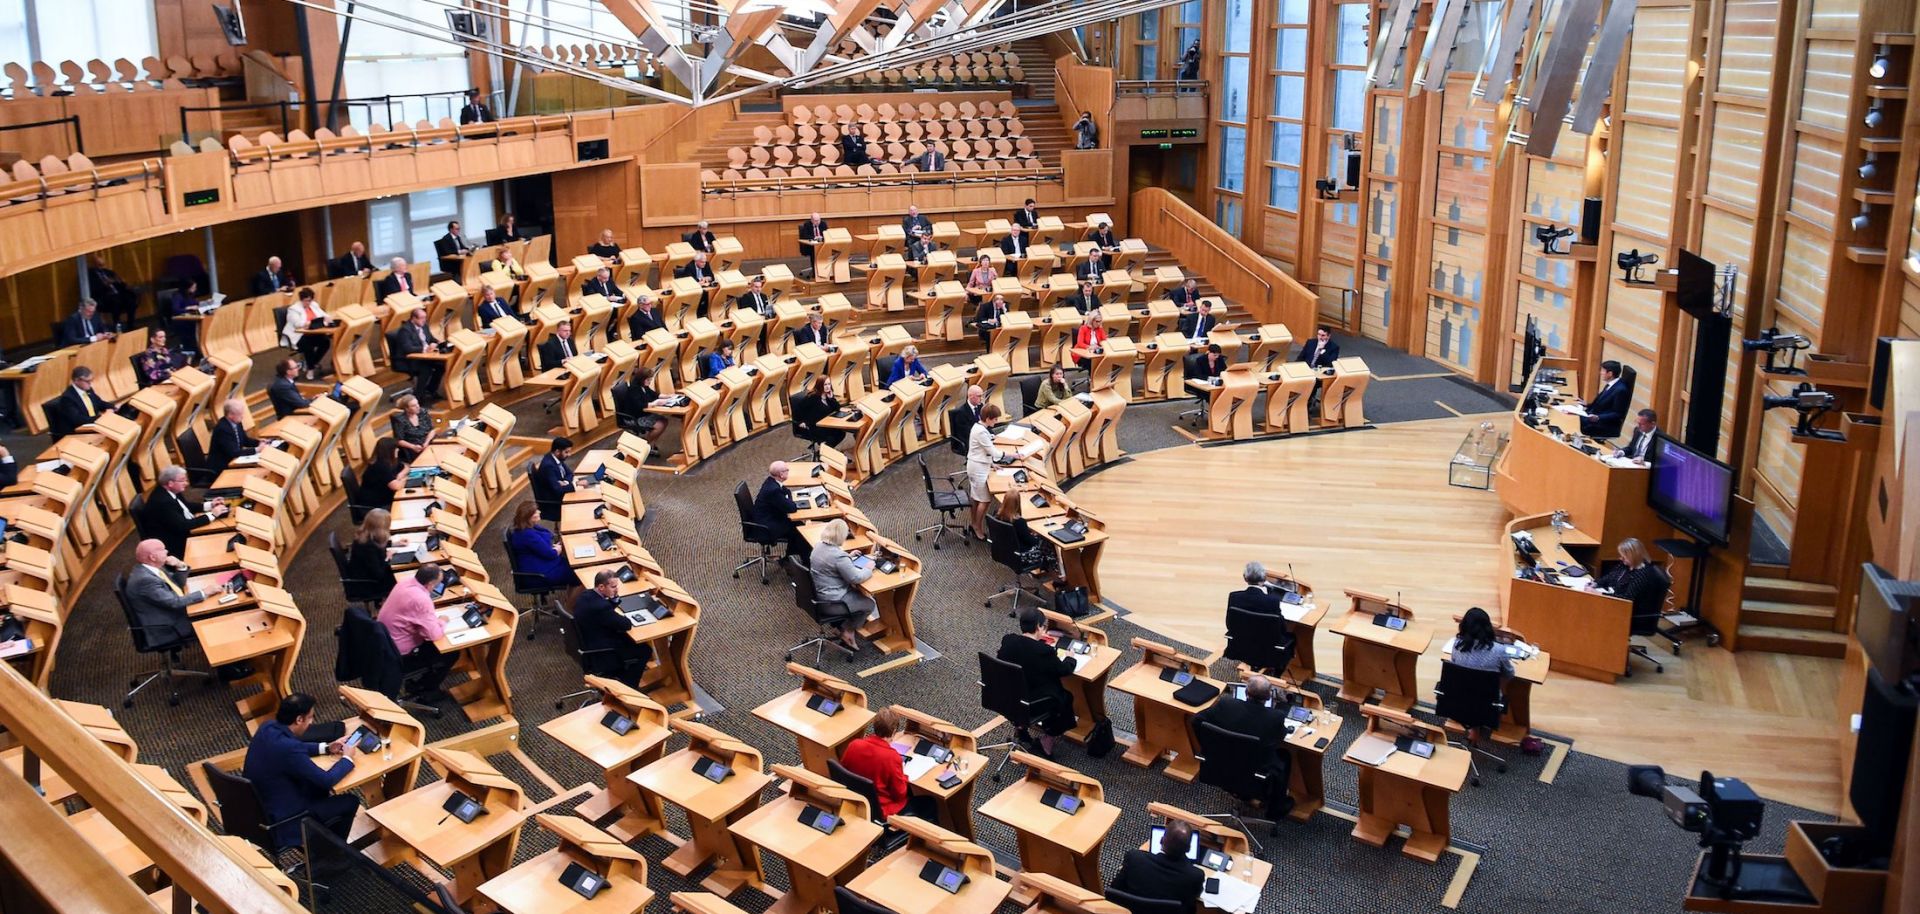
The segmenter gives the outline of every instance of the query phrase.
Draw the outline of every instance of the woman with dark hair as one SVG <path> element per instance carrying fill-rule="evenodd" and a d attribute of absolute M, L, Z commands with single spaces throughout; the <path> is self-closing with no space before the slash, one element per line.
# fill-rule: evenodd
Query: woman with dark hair
<path fill-rule="evenodd" d="M 807 433 L 805 437 L 828 447 L 836 447 L 844 438 L 846 433 L 842 430 L 817 428 L 817 423 L 837 412 L 842 404 L 834 397 L 827 375 L 823 373 L 814 378 L 807 390 L 792 402 L 792 421 Z"/>
<path fill-rule="evenodd" d="M 397 445 L 393 437 L 383 437 L 377 441 L 370 462 L 360 476 L 358 502 L 362 508 L 390 510 L 395 494 L 403 487 L 407 468 L 397 457 Z"/>
<path fill-rule="evenodd" d="M 1472 607 L 1462 615 L 1456 636 L 1452 643 L 1451 662 L 1458 666 L 1479 670 L 1498 671 L 1504 679 L 1514 675 L 1513 665 L 1504 645 L 1497 642 L 1495 628 L 1488 613 L 1482 608 Z"/>
<path fill-rule="evenodd" d="M 530 500 L 521 502 L 516 509 L 506 542 L 520 573 L 542 576 L 551 587 L 571 589 L 579 585 L 565 557 L 558 548 L 553 532 L 540 525 L 537 505 Z M 571 600 L 562 600 L 570 605 Z"/>
<path fill-rule="evenodd" d="M 660 395 L 653 382 L 657 367 L 642 367 L 635 369 L 628 378 L 621 409 L 635 418 L 636 426 L 644 439 L 651 443 L 659 440 L 665 432 L 665 419 L 661 416 L 647 412 L 648 408 Z"/>
<path fill-rule="evenodd" d="M 139 386 L 145 387 L 164 382 L 170 378 L 174 370 L 174 354 L 168 346 L 167 333 L 165 329 L 154 329 L 150 334 L 148 347 L 135 356 L 139 374 Z"/>
<path fill-rule="evenodd" d="M 1055 364 L 1050 370 L 1047 378 L 1038 389 L 1035 401 L 1036 411 L 1045 409 L 1064 401 L 1073 399 L 1074 395 L 1067 380 L 1065 368 L 1062 364 Z"/>
<path fill-rule="evenodd" d="M 1042 565 L 1040 569 L 1034 572 L 1035 576 L 1044 579 L 1061 577 L 1058 568 L 1058 553 L 1048 540 L 1033 532 L 1021 509 L 1022 492 L 1011 489 L 1000 498 L 994 516 L 1010 525 L 1014 540 L 1014 546 L 1024 565 Z"/>

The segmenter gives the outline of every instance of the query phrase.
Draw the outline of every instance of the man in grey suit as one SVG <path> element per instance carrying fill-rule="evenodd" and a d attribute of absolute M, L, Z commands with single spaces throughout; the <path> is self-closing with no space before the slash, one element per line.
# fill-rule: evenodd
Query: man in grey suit
<path fill-rule="evenodd" d="M 171 626 L 180 639 L 191 641 L 195 635 L 185 609 L 205 598 L 203 593 L 184 589 L 189 566 L 168 554 L 165 546 L 159 539 L 147 539 L 138 543 L 135 550 L 136 567 L 126 576 L 125 597 L 140 625 L 158 628 Z"/>
<path fill-rule="evenodd" d="M 843 603 L 851 614 L 840 630 L 840 640 L 851 649 L 859 650 L 854 632 L 863 621 L 878 612 L 877 604 L 872 596 L 858 589 L 858 585 L 872 577 L 875 572 L 874 560 L 864 555 L 851 555 L 842 548 L 850 532 L 844 520 L 836 518 L 824 525 L 820 533 L 820 542 L 809 555 L 809 567 L 814 583 L 817 600 L 824 604 Z"/>

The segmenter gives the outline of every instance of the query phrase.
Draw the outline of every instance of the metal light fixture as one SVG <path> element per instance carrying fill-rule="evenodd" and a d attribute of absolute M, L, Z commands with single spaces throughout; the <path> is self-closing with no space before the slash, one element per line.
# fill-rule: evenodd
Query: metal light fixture
<path fill-rule="evenodd" d="M 1874 99 L 1864 117 L 1864 125 L 1871 129 L 1877 129 L 1884 121 L 1884 103 L 1882 99 Z"/>
<path fill-rule="evenodd" d="M 1872 152 L 1867 152 L 1864 157 L 1862 164 L 1857 168 L 1857 173 L 1861 181 L 1865 182 L 1872 181 L 1877 173 L 1876 154 Z"/>
<path fill-rule="evenodd" d="M 1872 78 L 1879 79 L 1885 78 L 1890 70 L 1891 60 L 1891 48 L 1885 44 L 1880 44 L 1875 56 L 1869 67 L 1869 74 Z"/>
<path fill-rule="evenodd" d="M 1858 214 L 1850 219 L 1850 225 L 1855 232 L 1864 232 L 1870 228 L 1872 219 L 1870 207 L 1866 204 L 1862 203 Z"/>

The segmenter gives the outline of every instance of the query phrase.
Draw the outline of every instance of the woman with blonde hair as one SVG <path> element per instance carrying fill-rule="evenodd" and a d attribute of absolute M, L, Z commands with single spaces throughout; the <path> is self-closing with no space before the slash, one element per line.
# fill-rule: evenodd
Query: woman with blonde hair
<path fill-rule="evenodd" d="M 1671 580 L 1663 569 L 1653 562 L 1645 545 L 1638 538 L 1628 537 L 1620 542 L 1617 551 L 1620 563 L 1592 582 L 1592 587 L 1631 601 L 1633 605 L 1632 616 L 1658 615 L 1662 610 L 1671 585 Z"/>
<path fill-rule="evenodd" d="M 367 511 L 348 548 L 345 588 L 349 599 L 355 601 L 369 601 L 376 606 L 384 600 L 395 584 L 394 574 L 389 561 L 388 552 L 391 536 L 391 517 L 388 510 L 376 508 Z"/>
<path fill-rule="evenodd" d="M 433 419 L 422 407 L 418 398 L 412 394 L 405 394 L 395 401 L 396 410 L 391 419 L 393 437 L 409 463 L 423 451 L 433 436 Z"/>
<path fill-rule="evenodd" d="M 863 555 L 850 554 L 843 547 L 849 536 L 849 529 L 844 519 L 836 518 L 824 524 L 819 533 L 820 541 L 809 556 L 809 568 L 815 588 L 817 600 L 824 604 L 843 603 L 850 611 L 848 619 L 839 629 L 839 640 L 850 649 L 858 650 L 859 645 L 853 631 L 861 622 L 878 611 L 877 603 L 872 596 L 859 589 L 858 585 L 872 577 L 875 571 L 872 559 Z"/>

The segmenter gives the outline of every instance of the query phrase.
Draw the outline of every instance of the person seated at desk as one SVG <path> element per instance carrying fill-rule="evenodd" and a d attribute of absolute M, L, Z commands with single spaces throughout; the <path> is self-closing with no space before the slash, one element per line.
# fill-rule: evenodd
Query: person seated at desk
<path fill-rule="evenodd" d="M 277 363 L 277 375 L 268 388 L 268 395 L 277 419 L 282 419 L 308 408 L 311 404 L 310 399 L 300 392 L 294 380 L 301 372 L 303 366 L 299 358 L 289 357 Z"/>
<path fill-rule="evenodd" d="M 474 309 L 482 330 L 490 328 L 496 320 L 509 317 L 522 321 L 522 316 L 512 309 L 506 301 L 500 298 L 491 285 L 483 283 L 480 288 L 480 299 Z"/>
<path fill-rule="evenodd" d="M 280 847 L 298 847 L 304 843 L 299 816 L 305 815 L 342 839 L 346 837 L 361 803 L 353 793 L 334 794 L 334 787 L 354 769 L 355 748 L 346 744 L 343 721 L 315 722 L 315 698 L 297 691 L 280 700 L 274 719 L 261 725 L 248 742 L 241 773 L 251 784 L 260 802 L 262 817 L 267 823 L 278 823 L 271 840 Z M 315 762 L 315 757 L 335 757 L 325 768 Z"/>
<path fill-rule="evenodd" d="M 1291 756 L 1284 746 L 1289 700 L 1288 696 L 1279 694 L 1266 676 L 1255 674 L 1246 679 L 1246 700 L 1235 699 L 1231 693 L 1223 693 L 1215 703 L 1193 717 L 1195 733 L 1203 722 L 1227 731 L 1253 737 L 1258 741 L 1259 753 L 1252 766 L 1255 771 L 1265 773 L 1266 797 L 1260 797 L 1267 817 L 1277 819 L 1290 812 L 1294 804 L 1288 792 L 1291 770 Z"/>
<path fill-rule="evenodd" d="M 223 404 L 221 419 L 215 423 L 210 434 L 211 442 L 208 453 L 208 464 L 212 475 L 217 478 L 235 459 L 257 453 L 260 442 L 246 432 L 243 424 L 247 413 L 246 403 L 238 398 L 231 398 Z"/>
<path fill-rule="evenodd" d="M 863 621 L 877 615 L 878 605 L 872 596 L 859 589 L 858 585 L 870 579 L 875 574 L 875 564 L 869 556 L 848 554 L 843 547 L 849 536 L 848 526 L 844 519 L 834 518 L 822 526 L 819 533 L 819 545 L 813 547 L 809 557 L 809 569 L 816 591 L 816 600 L 823 604 L 842 603 L 850 610 L 848 620 L 838 633 L 840 642 L 853 651 L 860 649 L 854 632 Z"/>
<path fill-rule="evenodd" d="M 1191 310 L 1183 314 L 1179 320 L 1179 333 L 1192 344 L 1198 345 L 1207 341 L 1210 333 L 1218 326 L 1218 320 L 1212 313 L 1212 301 L 1203 299 L 1198 301 Z"/>
<path fill-rule="evenodd" d="M 136 318 L 139 293 L 110 268 L 100 253 L 89 254 L 88 274 L 89 291 L 94 300 L 121 325 L 132 325 Z"/>
<path fill-rule="evenodd" d="M 137 567 L 124 577 L 124 597 L 138 625 L 159 629 L 171 628 L 174 635 L 190 644 L 196 636 L 186 613 L 187 608 L 206 598 L 202 591 L 185 589 L 189 567 L 182 561 L 172 556 L 160 539 L 145 539 L 136 544 L 134 555 Z M 159 640 L 159 635 L 149 634 L 149 638 Z"/>
<path fill-rule="evenodd" d="M 1026 197 L 1021 208 L 1014 211 L 1011 215 L 1009 221 L 1013 225 L 1029 231 L 1039 228 L 1039 216 L 1035 199 Z"/>
<path fill-rule="evenodd" d="M 840 763 L 849 771 L 873 782 L 882 818 L 905 814 L 932 823 L 938 823 L 938 803 L 932 796 L 912 794 L 904 766 L 904 759 L 892 740 L 905 728 L 901 716 L 890 706 L 874 714 L 869 734 L 850 741 L 842 751 Z"/>
<path fill-rule="evenodd" d="M 562 367 L 565 361 L 583 353 L 573 341 L 573 327 L 569 321 L 561 321 L 555 327 L 551 335 L 538 346 L 542 368 L 549 371 Z"/>
<path fill-rule="evenodd" d="M 717 348 L 703 357 L 701 367 L 701 379 L 708 379 L 716 377 L 722 372 L 735 365 L 734 352 L 734 343 L 730 340 L 722 340 Z"/>
<path fill-rule="evenodd" d="M 974 268 L 970 271 L 965 285 L 969 305 L 977 306 L 989 296 L 993 294 L 993 286 L 999 275 L 988 255 L 983 253 L 977 255 Z"/>
<path fill-rule="evenodd" d="M 660 397 L 654 378 L 659 366 L 650 367 L 638 364 L 630 374 L 623 389 L 616 386 L 617 413 L 632 417 L 633 426 L 641 436 L 650 443 L 656 442 L 664 435 L 666 424 L 664 417 L 648 412 L 649 407 Z M 650 449 L 648 459 L 652 459 L 656 455 Z"/>
<path fill-rule="evenodd" d="M 972 532 L 977 539 L 983 542 L 987 540 L 985 517 L 992 500 L 988 480 L 1001 455 L 994 442 L 995 430 L 1003 412 L 997 404 L 986 404 L 979 412 L 977 421 L 967 424 L 966 468 Z M 973 391 L 979 388 L 969 388 L 969 402 L 973 403 Z"/>
<path fill-rule="evenodd" d="M 1497 641 L 1495 628 L 1488 613 L 1480 607 L 1471 607 L 1461 617 L 1455 637 L 1452 641 L 1450 662 L 1457 666 L 1471 669 L 1498 672 L 1503 680 L 1513 678 L 1514 668 L 1505 646 Z"/>
<path fill-rule="evenodd" d="M 1586 415 L 1580 419 L 1581 434 L 1594 438 L 1613 438 L 1619 435 L 1631 404 L 1634 384 L 1630 378 L 1623 378 L 1624 371 L 1619 361 L 1607 360 L 1601 363 L 1602 384 L 1592 400 L 1584 404 Z"/>
<path fill-rule="evenodd" d="M 1003 254 L 1010 258 L 1017 259 L 1024 259 L 1027 255 L 1030 245 L 1030 241 L 1023 227 L 1016 225 L 1011 228 L 1010 234 L 1000 242 L 1000 248 Z"/>
<path fill-rule="evenodd" d="M 141 387 L 147 387 L 166 382 L 172 375 L 175 368 L 175 355 L 168 346 L 167 332 L 163 329 L 155 329 L 150 332 L 148 347 L 135 356 L 136 369 Z"/>
<path fill-rule="evenodd" d="M 397 583 L 383 602 L 376 618 L 387 630 L 402 661 L 403 676 L 412 676 L 419 671 L 427 671 L 419 682 L 416 694 L 435 692 L 457 659 L 454 655 L 443 655 L 435 644 L 445 635 L 444 625 L 435 608 L 432 590 L 445 573 L 437 564 L 423 564 L 409 577 Z"/>
<path fill-rule="evenodd" d="M 1283 602 L 1279 591 L 1271 587 L 1268 573 L 1263 564 L 1256 562 L 1247 562 L 1243 570 L 1243 579 L 1248 587 L 1228 595 L 1227 608 L 1274 616 L 1283 616 Z M 1284 628 L 1290 631 L 1292 626 L 1289 622 Z"/>
<path fill-rule="evenodd" d="M 1089 253 L 1086 260 L 1075 270 L 1076 277 L 1081 280 L 1101 280 L 1109 268 L 1109 263 L 1103 250 L 1099 248 L 1093 248 Z"/>
<path fill-rule="evenodd" d="M 1201 295 L 1196 278 L 1187 277 L 1181 285 L 1167 292 L 1167 297 L 1171 302 L 1185 311 L 1190 311 L 1200 303 Z"/>
<path fill-rule="evenodd" d="M 228 511 L 225 501 L 219 498 L 209 499 L 196 506 L 184 499 L 188 486 L 188 472 L 182 467 L 170 464 L 157 473 L 156 486 L 141 505 L 139 515 L 140 527 L 153 538 L 159 540 L 169 554 L 184 554 L 187 541 L 194 531 L 224 516 Z"/>
<path fill-rule="evenodd" d="M 413 463 L 426 448 L 434 435 L 432 416 L 424 410 L 418 397 L 406 393 L 398 399 L 390 420 L 393 439 L 400 450 L 406 463 Z"/>
<path fill-rule="evenodd" d="M 1052 366 L 1045 381 L 1039 385 L 1035 400 L 1035 411 L 1044 410 L 1058 403 L 1073 399 L 1074 394 L 1067 380 L 1064 365 L 1057 364 Z"/>
<path fill-rule="evenodd" d="M 1205 873 L 1185 856 L 1193 840 L 1193 829 L 1188 822 L 1169 819 L 1161 838 L 1161 845 L 1158 852 L 1142 848 L 1128 850 L 1124 855 L 1122 864 L 1111 883 L 1111 887 L 1141 898 L 1173 902 L 1190 914 L 1196 910 L 1206 879 Z"/>
<path fill-rule="evenodd" d="M 1095 280 L 1091 278 L 1082 278 L 1079 282 L 1078 292 L 1066 300 L 1066 304 L 1074 308 L 1082 314 L 1098 311 L 1101 306 L 1095 284 Z"/>
<path fill-rule="evenodd" d="M 433 336 L 427 325 L 427 308 L 423 306 L 415 309 L 406 322 L 394 335 L 398 351 L 393 361 L 396 368 L 411 363 L 410 371 L 416 379 L 414 393 L 423 398 L 435 398 L 445 366 L 443 362 L 433 359 L 415 359 L 414 356 L 438 351 L 441 342 Z"/>
<path fill-rule="evenodd" d="M 250 282 L 250 294 L 257 297 L 279 292 L 291 291 L 294 285 L 294 279 L 282 269 L 282 260 L 277 256 L 270 256 L 266 262 L 264 269 L 253 275 Z"/>
<path fill-rule="evenodd" d="M 1064 585 L 1063 576 L 1059 569 L 1058 550 L 1049 540 L 1033 532 L 1022 512 L 1023 493 L 1011 489 L 998 499 L 995 511 L 996 517 L 1010 526 L 1014 540 L 1013 545 L 1023 564 L 1041 567 L 1032 574 L 1043 580 L 1052 580 Z"/>
<path fill-rule="evenodd" d="M 956 449 L 964 451 L 970 439 L 970 432 L 973 426 L 980 421 L 983 412 L 985 392 L 979 385 L 971 385 L 966 389 L 964 401 L 948 411 L 949 435 Z"/>
<path fill-rule="evenodd" d="M 311 288 L 305 286 L 299 290 L 296 304 L 287 309 L 286 322 L 282 335 L 284 343 L 289 347 L 297 350 L 310 368 L 307 380 L 311 380 L 317 375 L 313 369 L 324 364 L 323 360 L 330 350 L 332 339 L 328 334 L 308 331 L 312 328 L 324 326 L 329 319 L 325 311 L 321 309 Z"/>
<path fill-rule="evenodd" d="M 584 295 L 600 295 L 610 303 L 624 304 L 627 296 L 613 279 L 611 269 L 603 266 L 595 275 L 583 284 L 582 291 Z"/>
<path fill-rule="evenodd" d="M 924 380 L 930 377 L 929 370 L 920 360 L 917 347 L 909 344 L 894 361 L 885 383 L 889 386 L 902 380 Z"/>
<path fill-rule="evenodd" d="M 1309 367 L 1317 371 L 1330 370 L 1339 356 L 1340 348 L 1337 342 L 1332 339 L 1330 328 L 1322 324 L 1315 330 L 1315 338 L 1303 345 L 1295 360 L 1304 363 Z"/>
<path fill-rule="evenodd" d="M 588 246 L 587 253 L 591 254 L 609 262 L 617 260 L 620 253 L 620 248 L 616 242 L 613 229 L 602 229 L 597 242 Z"/>
<path fill-rule="evenodd" d="M 82 299 L 73 313 L 61 323 L 60 346 L 75 346 L 114 338 L 115 334 L 97 315 L 97 303 L 91 299 Z"/>
<path fill-rule="evenodd" d="M 1089 233 L 1086 240 L 1093 241 L 1101 250 L 1112 251 L 1118 250 L 1119 246 L 1118 240 L 1113 232 L 1109 223 L 1100 222 Z"/>
<path fill-rule="evenodd" d="M 918 280 L 919 272 L 917 265 L 924 265 L 928 260 L 931 253 L 938 248 L 929 237 L 922 235 L 915 235 L 908 238 L 902 255 L 908 266 L 908 274 L 911 279 Z"/>
<path fill-rule="evenodd" d="M 765 292 L 764 277 L 757 275 L 750 279 L 748 290 L 737 298 L 737 307 L 753 311 L 762 317 L 770 319 L 774 317 L 773 299 Z"/>
<path fill-rule="evenodd" d="M 652 645 L 635 642 L 629 633 L 634 624 L 619 610 L 619 577 L 615 570 L 602 570 L 595 574 L 592 588 L 582 592 L 574 601 L 572 611 L 586 670 L 590 674 L 615 679 L 635 689 L 654 655 Z"/>
<path fill-rule="evenodd" d="M 506 542 L 520 573 L 539 576 L 552 588 L 571 591 L 577 588 L 577 580 L 566 558 L 559 549 L 554 532 L 540 525 L 537 516 L 537 506 L 532 500 L 520 502 L 516 508 Z"/>
<path fill-rule="evenodd" d="M 814 376 L 807 390 L 795 398 L 791 404 L 792 420 L 801 431 L 800 437 L 810 441 L 816 441 L 826 447 L 836 447 L 846 437 L 846 431 L 838 429 L 819 428 L 818 423 L 839 411 L 841 404 L 833 395 L 828 377 L 824 373 Z"/>
<path fill-rule="evenodd" d="M 646 334 L 656 329 L 664 329 L 664 319 L 656 307 L 653 297 L 642 291 L 637 298 L 635 310 L 628 320 L 630 339 L 637 342 L 643 339 Z"/>
<path fill-rule="evenodd" d="M 1210 382 L 1220 378 L 1226 366 L 1226 361 L 1218 344 L 1208 344 L 1204 351 L 1187 357 L 1183 366 L 1183 380 L 1205 380 Z"/>
<path fill-rule="evenodd" d="M 112 410 L 112 406 L 93 391 L 94 371 L 86 366 L 77 366 L 70 372 L 70 385 L 60 395 L 49 410 L 51 420 L 56 418 L 60 421 L 50 423 L 56 431 L 52 439 L 56 441 L 65 433 L 57 431 L 63 429 L 68 432 L 90 424 L 100 415 Z"/>
<path fill-rule="evenodd" d="M 1046 758 L 1052 758 L 1057 739 L 1075 726 L 1077 719 L 1072 698 L 1061 681 L 1075 672 L 1075 662 L 1069 657 L 1064 657 L 1047 641 L 1046 618 L 1037 607 L 1021 609 L 1018 619 L 1019 632 L 1004 635 L 996 654 L 997 659 L 1020 667 L 1026 680 L 1028 695 L 1031 700 L 1048 699 L 1044 713 L 1031 723 L 1041 731 L 1037 739 L 1025 730 L 1016 731 L 1016 740 L 1024 747 Z"/>
<path fill-rule="evenodd" d="M 541 518 L 546 521 L 556 523 L 560 520 L 560 508 L 566 494 L 575 490 L 575 480 L 573 470 L 566 462 L 572 454 L 573 442 L 565 436 L 557 436 L 552 439 L 549 452 L 536 465 L 529 478 L 535 501 L 539 505 Z"/>
<path fill-rule="evenodd" d="M 996 293 L 982 303 L 975 316 L 975 323 L 980 341 L 984 345 L 990 345 L 992 332 L 1000 326 L 1001 320 L 1010 308 L 1003 295 Z"/>
<path fill-rule="evenodd" d="M 910 205 L 905 216 L 901 219 L 901 226 L 904 236 L 909 239 L 917 237 L 930 237 L 932 233 L 932 222 L 925 217 L 921 215 L 917 205 Z"/>
<path fill-rule="evenodd" d="M 1632 601 L 1632 616 L 1660 615 L 1671 585 L 1671 580 L 1663 568 L 1653 563 L 1645 545 L 1636 537 L 1628 537 L 1620 542 L 1616 552 L 1621 562 L 1589 583 L 1587 588 Z"/>
<path fill-rule="evenodd" d="M 753 520 L 771 533 L 781 536 L 787 541 L 787 556 L 807 556 L 813 550 L 792 519 L 792 515 L 800 510 L 785 483 L 791 473 L 786 461 L 775 460 L 769 465 L 767 475 L 756 493 L 753 503 Z"/>
<path fill-rule="evenodd" d="M 167 328 L 179 342 L 182 349 L 188 351 L 198 351 L 197 322 L 187 319 L 187 315 L 197 313 L 199 302 L 197 281 L 189 279 L 170 296 L 165 312 L 167 319 Z"/>
<path fill-rule="evenodd" d="M 500 245 L 515 241 L 528 240 L 527 236 L 517 231 L 517 221 L 514 214 L 508 213 L 502 217 L 498 226 L 494 228 L 485 230 L 485 241 L 489 246 Z"/>
<path fill-rule="evenodd" d="M 460 273 L 462 263 L 461 259 L 471 254 L 471 249 L 467 241 L 460 235 L 461 223 L 456 220 L 447 223 L 447 234 L 435 240 L 434 245 L 440 271 L 457 277 Z"/>
<path fill-rule="evenodd" d="M 813 255 L 813 246 L 824 240 L 824 233 L 829 227 L 827 220 L 823 219 L 818 212 L 813 212 L 808 220 L 800 223 L 798 230 L 799 256 L 810 261 Z M 812 271 L 810 262 L 807 271 Z"/>
<path fill-rule="evenodd" d="M 366 276 L 372 272 L 373 267 L 363 242 L 355 241 L 350 244 L 349 251 L 329 262 L 329 278 L 343 278 L 351 276 Z"/>
<path fill-rule="evenodd" d="M 793 346 L 798 346 L 811 343 L 825 349 L 832 345 L 830 333 L 826 325 L 824 315 L 818 310 L 809 312 L 808 323 L 793 331 Z"/>
<path fill-rule="evenodd" d="M 518 281 L 525 281 L 528 277 L 526 270 L 515 258 L 511 249 L 504 248 L 499 251 L 496 260 L 482 263 L 480 273 L 497 272 L 505 274 L 508 278 Z M 514 294 L 517 303 L 518 290 Z"/>
<path fill-rule="evenodd" d="M 701 316 L 706 315 L 710 304 L 710 290 L 718 284 L 713 268 L 709 265 L 707 253 L 698 253 L 694 259 L 681 267 L 675 273 L 676 277 L 693 279 L 703 289 L 699 307 Z"/>
<path fill-rule="evenodd" d="M 1108 336 L 1102 317 L 1097 309 L 1084 312 L 1080 326 L 1076 329 L 1073 348 L 1096 352 L 1101 351 Z M 1091 360 L 1083 361 L 1079 356 L 1069 353 L 1067 358 L 1077 369 L 1090 370 Z"/>
<path fill-rule="evenodd" d="M 389 263 L 389 275 L 375 283 L 376 302 L 382 302 L 391 295 L 398 293 L 418 294 L 414 289 L 409 266 L 405 258 L 395 256 Z"/>
<path fill-rule="evenodd" d="M 349 543 L 347 554 L 347 577 L 355 580 L 366 590 L 365 597 L 372 603 L 383 603 L 391 593 L 396 583 L 388 551 L 391 539 L 391 514 L 386 508 L 375 508 L 367 512 Z"/>
<path fill-rule="evenodd" d="M 379 438 L 373 449 L 370 461 L 360 476 L 358 502 L 363 508 L 389 510 L 397 493 L 403 489 L 408 466 L 399 459 L 396 439 L 390 436 Z"/>
<path fill-rule="evenodd" d="M 707 221 L 701 219 L 697 224 L 695 229 L 682 235 L 681 241 L 689 244 L 695 251 L 710 254 L 715 252 L 716 234 L 709 230 L 709 225 Z"/>
<path fill-rule="evenodd" d="M 1629 459 L 1644 465 L 1648 460 L 1647 455 L 1654 437 L 1659 433 L 1657 412 L 1652 409 L 1641 409 L 1636 413 L 1633 431 L 1629 441 L 1625 447 L 1615 450 L 1613 454 L 1614 458 Z"/>

